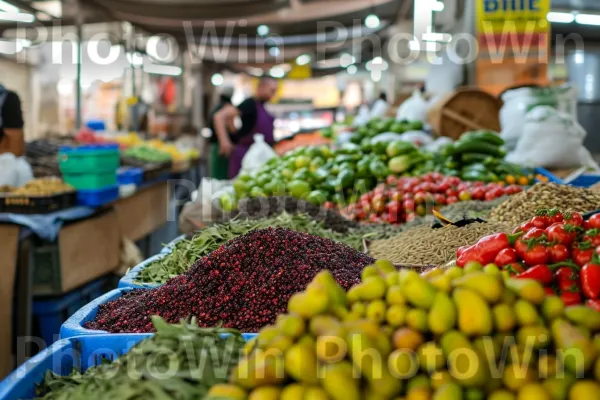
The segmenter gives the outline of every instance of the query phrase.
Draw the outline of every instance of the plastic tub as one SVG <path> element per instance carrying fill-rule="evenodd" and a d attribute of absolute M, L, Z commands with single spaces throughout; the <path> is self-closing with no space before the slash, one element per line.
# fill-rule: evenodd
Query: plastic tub
<path fill-rule="evenodd" d="M 140 284 L 135 282 L 140 272 L 149 265 L 165 256 L 167 254 L 161 253 L 150 258 L 144 261 L 128 271 L 124 277 L 120 279 L 118 287 L 120 289 L 133 289 L 152 288 L 156 288 L 162 285 L 156 284 Z"/>
<path fill-rule="evenodd" d="M 92 207 L 99 207 L 108 203 L 110 203 L 118 199 L 120 194 L 119 190 L 119 186 L 115 185 L 104 189 L 94 190 L 81 190 L 77 192 L 77 200 L 78 204 L 85 206 Z"/>
<path fill-rule="evenodd" d="M 162 254 L 168 254 L 172 253 L 174 247 L 180 242 L 184 240 L 185 240 L 186 235 L 181 235 L 170 242 L 159 252 Z"/>
<path fill-rule="evenodd" d="M 89 145 L 76 147 L 64 146 L 59 149 L 59 166 L 63 174 L 83 173 L 115 172 L 119 167 L 120 163 L 120 156 L 118 144 L 104 144 L 102 145 Z"/>
<path fill-rule="evenodd" d="M 143 181 L 143 170 L 140 168 L 124 167 L 120 167 L 117 173 L 118 185 L 128 185 L 132 184 L 137 185 L 141 185 Z"/>
<path fill-rule="evenodd" d="M 113 335 L 103 335 L 80 337 L 60 340 L 22 365 L 4 380 L 0 384 L 0 399 L 7 400 L 31 399 L 35 397 L 35 386 L 43 381 L 48 370 L 63 376 L 71 374 L 74 369 L 84 373 L 90 367 L 98 365 L 104 360 L 113 360 L 126 353 L 139 342 L 152 336 L 152 334 L 117 334 Z M 256 334 L 244 334 L 243 336 L 247 341 L 255 338 Z"/>
<path fill-rule="evenodd" d="M 91 174 L 93 173 L 77 174 L 63 174 L 64 181 L 79 190 L 95 190 L 104 189 L 108 187 L 112 187 L 117 184 L 117 175 L 115 170 L 110 172 Z"/>

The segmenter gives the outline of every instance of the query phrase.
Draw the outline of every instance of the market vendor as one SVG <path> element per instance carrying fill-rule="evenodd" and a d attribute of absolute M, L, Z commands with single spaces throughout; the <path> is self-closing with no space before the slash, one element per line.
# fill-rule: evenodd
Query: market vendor
<path fill-rule="evenodd" d="M 258 133 L 263 134 L 267 143 L 274 144 L 274 117 L 265 109 L 265 103 L 272 99 L 276 93 L 277 89 L 277 81 L 273 78 L 269 77 L 265 77 L 260 80 L 255 96 L 244 101 L 236 108 L 224 108 L 215 114 L 214 121 L 215 131 L 220 139 L 227 136 L 227 121 L 232 118 L 241 117 L 241 127 L 232 138 L 235 145 L 232 150 L 229 162 L 229 178 L 231 179 L 238 175 L 241 168 L 242 160 L 252 144 L 254 140 L 254 134 Z"/>
<path fill-rule="evenodd" d="M 9 152 L 17 156 L 23 156 L 25 149 L 23 125 L 24 125 L 21 103 L 18 95 L 14 92 L 7 89 L 0 83 L 0 154 Z"/>
<path fill-rule="evenodd" d="M 229 164 L 229 157 L 234 148 L 232 137 L 236 130 L 234 122 L 234 116 L 237 110 L 232 103 L 232 99 L 234 88 L 230 86 L 226 86 L 221 89 L 218 103 L 213 109 L 210 114 L 209 121 L 209 125 L 212 135 L 209 140 L 210 142 L 210 171 L 211 177 L 215 179 L 224 180 L 228 178 Z M 218 133 L 215 128 L 215 117 L 220 112 L 226 114 L 225 127 L 225 132 Z"/>

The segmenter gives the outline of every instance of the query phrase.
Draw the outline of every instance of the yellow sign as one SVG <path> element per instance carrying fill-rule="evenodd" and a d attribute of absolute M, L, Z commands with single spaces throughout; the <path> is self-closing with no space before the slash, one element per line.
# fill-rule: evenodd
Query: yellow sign
<path fill-rule="evenodd" d="M 290 71 L 287 76 L 288 79 L 308 79 L 312 77 L 312 69 L 310 65 L 310 64 L 300 66 L 295 63 L 295 62 L 290 65 L 292 65 L 292 69 Z"/>
<path fill-rule="evenodd" d="M 496 34 L 509 33 L 526 34 L 545 33 L 549 31 L 549 24 L 547 20 L 547 15 L 550 10 L 550 6 L 551 0 L 476 0 L 477 6 L 477 13 L 478 29 L 480 34 Z"/>

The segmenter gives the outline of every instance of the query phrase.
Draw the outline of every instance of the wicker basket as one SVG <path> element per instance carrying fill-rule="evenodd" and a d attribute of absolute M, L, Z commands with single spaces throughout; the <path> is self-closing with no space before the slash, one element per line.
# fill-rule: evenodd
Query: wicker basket
<path fill-rule="evenodd" d="M 465 132 L 484 129 L 496 131 L 501 131 L 499 113 L 502 106 L 502 101 L 487 92 L 473 88 L 463 88 L 446 97 L 435 104 L 430 111 L 428 115 L 428 121 L 436 134 L 457 140 Z"/>

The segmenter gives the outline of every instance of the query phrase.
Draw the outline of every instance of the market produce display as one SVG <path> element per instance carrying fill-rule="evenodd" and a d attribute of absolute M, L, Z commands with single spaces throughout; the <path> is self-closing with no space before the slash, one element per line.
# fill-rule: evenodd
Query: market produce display
<path fill-rule="evenodd" d="M 279 227 L 291 229 L 300 232 L 308 233 L 343 243 L 357 250 L 363 249 L 363 237 L 377 236 L 361 230 L 354 232 L 338 233 L 325 228 L 322 222 L 317 221 L 305 215 L 294 215 L 283 213 L 275 217 L 252 220 L 238 218 L 206 228 L 198 233 L 189 240 L 178 242 L 171 253 L 144 268 L 136 280 L 143 283 L 163 284 L 173 277 L 183 274 L 198 260 L 216 250 L 231 240 L 254 230 L 272 227 Z"/>
<path fill-rule="evenodd" d="M 33 179 L 23 186 L 19 188 L 4 187 L 3 194 L 10 196 L 23 196 L 40 197 L 51 196 L 68 192 L 73 192 L 75 189 L 71 186 L 65 183 L 62 179 L 55 177 L 48 177 L 42 178 Z"/>
<path fill-rule="evenodd" d="M 129 148 L 123 152 L 124 156 L 136 159 L 144 162 L 153 163 L 161 163 L 168 162 L 172 160 L 172 156 L 165 152 L 146 145 L 140 145 L 133 147 Z"/>
<path fill-rule="evenodd" d="M 347 289 L 358 282 L 361 270 L 373 260 L 369 257 L 345 245 L 323 238 L 278 227 L 252 231 L 236 238 L 196 262 L 191 269 L 184 274 L 172 279 L 157 289 L 132 291 L 124 294 L 121 298 L 101 306 L 94 321 L 87 323 L 86 328 L 115 332 L 150 332 L 154 329 L 149 317 L 155 314 L 172 323 L 196 315 L 201 326 L 210 327 L 220 324 L 225 327 L 233 327 L 247 333 L 254 333 L 264 326 L 273 323 L 277 315 L 285 311 L 290 296 L 302 290 L 321 271 L 326 269 L 332 272 L 335 281 Z M 301 305 L 307 309 L 318 305 L 318 299 L 308 298 Z"/>
<path fill-rule="evenodd" d="M 217 328 L 209 329 L 198 328 L 195 320 L 177 325 L 169 325 L 156 316 L 152 320 L 156 330 L 156 335 L 136 345 L 125 355 L 110 363 L 105 363 L 89 369 L 84 373 L 74 372 L 69 376 L 59 376 L 49 371 L 45 379 L 37 388 L 36 392 L 39 400 L 54 400 L 81 399 L 92 400 L 109 399 L 116 400 L 139 399 L 161 399 L 196 400 L 204 398 L 209 390 L 216 385 L 226 383 L 231 369 L 237 364 L 245 343 L 238 331 Z M 222 338 L 221 334 L 229 334 L 228 338 Z M 165 371 L 176 372 L 168 375 Z"/>
<path fill-rule="evenodd" d="M 465 182 L 456 177 L 446 177 L 438 173 L 431 173 L 418 178 L 403 178 L 387 177 L 387 185 L 381 184 L 373 191 L 363 194 L 358 201 L 342 210 L 343 215 L 352 220 L 398 224 L 413 221 L 417 216 L 423 217 L 431 213 L 433 209 L 456 203 L 460 201 L 491 201 L 504 196 L 509 196 L 519 193 L 523 190 L 520 186 L 512 185 L 505 187 L 495 183 L 486 184 L 482 182 Z"/>
<path fill-rule="evenodd" d="M 366 125 L 358 128 L 351 137 L 350 141 L 357 144 L 366 143 L 365 139 L 371 139 L 380 134 L 390 132 L 400 134 L 410 131 L 421 131 L 423 128 L 423 123 L 419 121 L 397 121 L 393 118 L 382 119 L 380 118 L 373 118 Z"/>
<path fill-rule="evenodd" d="M 287 314 L 279 315 L 276 324 L 262 329 L 251 353 L 241 360 L 232 373 L 230 384 L 211 389 L 210 395 L 242 399 L 262 398 L 261 394 L 267 392 L 284 399 L 325 399 L 342 400 L 403 398 L 444 400 L 477 399 L 505 400 L 597 399 L 600 392 L 600 366 L 598 342 L 590 336 L 600 331 L 600 313 L 586 307 L 568 307 L 557 297 L 546 297 L 542 285 L 531 279 L 503 279 L 497 270 L 488 267 L 485 271 L 465 271 L 456 267 L 444 271 L 435 269 L 422 276 L 410 270 L 395 271 L 389 262 L 381 261 L 363 270 L 362 282 L 344 294 L 326 271 L 318 275 L 304 292 L 291 297 Z M 307 299 L 314 299 L 314 307 L 302 307 Z"/>
<path fill-rule="evenodd" d="M 386 240 L 377 240 L 368 244 L 368 254 L 376 258 L 385 258 L 397 264 L 415 264 L 441 266 L 455 259 L 456 249 L 462 246 L 474 244 L 481 238 L 492 233 L 501 232 L 511 232 L 514 227 L 499 223 L 474 223 L 461 227 L 450 225 L 436 229 L 427 226 L 415 227 Z"/>
<path fill-rule="evenodd" d="M 462 267 L 474 264 L 479 265 L 493 264 L 510 275 L 537 280 L 544 285 L 548 294 L 558 294 L 567 305 L 579 304 L 587 300 L 587 305 L 600 311 L 600 237 L 600 214 L 595 214 L 587 221 L 577 212 L 562 213 L 555 209 L 537 211 L 537 215 L 517 228 L 513 235 L 497 234 L 483 238 L 472 246 L 459 248 L 457 254 L 457 266 Z"/>
<path fill-rule="evenodd" d="M 457 143 L 447 146 L 438 153 L 432 153 L 420 150 L 410 142 L 398 140 L 389 143 L 378 141 L 363 140 L 360 145 L 349 143 L 333 150 L 326 146 L 299 148 L 286 154 L 281 158 L 270 159 L 264 167 L 250 174 L 241 173 L 234 182 L 235 196 L 224 194 L 221 198 L 221 206 L 226 212 L 235 209 L 237 200 L 247 197 L 257 197 L 287 194 L 320 205 L 327 203 L 343 206 L 357 201 L 360 196 L 371 190 L 391 176 L 421 176 L 430 173 L 435 173 L 461 178 L 466 181 L 497 182 L 526 185 L 533 179 L 520 167 L 504 162 L 500 145 L 491 142 L 499 143 L 503 140 L 496 134 L 489 132 L 473 132 L 465 134 Z"/>
<path fill-rule="evenodd" d="M 564 211 L 590 212 L 600 209 L 600 192 L 597 191 L 552 183 L 538 183 L 526 191 L 510 198 L 510 199 L 493 210 L 490 217 L 490 221 L 505 222 L 510 224 L 517 225 L 528 220 L 535 215 L 536 211 L 542 209 L 551 209 L 555 208 Z"/>

